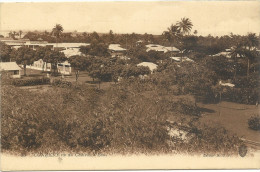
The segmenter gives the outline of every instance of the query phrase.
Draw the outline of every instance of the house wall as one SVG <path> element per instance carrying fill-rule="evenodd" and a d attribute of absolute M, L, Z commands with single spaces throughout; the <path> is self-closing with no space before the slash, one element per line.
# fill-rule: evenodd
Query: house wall
<path fill-rule="evenodd" d="M 50 72 L 51 70 L 51 64 L 45 62 L 40 59 L 41 60 L 35 61 L 32 65 L 28 65 L 27 68 L 33 69 L 36 70 L 46 71 Z M 64 63 L 66 64 L 61 63 L 57 65 L 57 69 L 59 73 L 66 75 L 70 75 L 71 73 L 71 67 L 69 63 Z"/>
<path fill-rule="evenodd" d="M 12 71 L 7 71 L 8 75 L 12 78 L 21 78 L 21 74 L 20 70 L 10 70 Z"/>
<path fill-rule="evenodd" d="M 71 66 L 66 64 L 58 64 L 57 68 L 59 73 L 66 75 L 70 75 L 71 73 Z"/>

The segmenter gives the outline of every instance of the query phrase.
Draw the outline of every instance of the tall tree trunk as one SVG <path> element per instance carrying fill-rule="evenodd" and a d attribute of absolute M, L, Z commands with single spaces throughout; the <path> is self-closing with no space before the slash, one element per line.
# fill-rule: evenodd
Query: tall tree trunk
<path fill-rule="evenodd" d="M 24 66 L 24 76 L 26 76 L 26 64 L 22 65 Z"/>
<path fill-rule="evenodd" d="M 45 62 L 43 62 L 42 71 L 43 72 L 44 72 Z"/>
<path fill-rule="evenodd" d="M 250 61 L 248 57 L 248 59 L 247 72 L 247 81 L 249 78 L 249 73 L 250 65 Z"/>
<path fill-rule="evenodd" d="M 79 70 L 76 70 L 75 74 L 76 76 L 76 83 L 77 83 L 79 75 Z"/>
<path fill-rule="evenodd" d="M 235 70 L 234 68 L 235 72 L 234 70 L 234 76 L 233 80 L 236 80 L 237 70 L 237 56 L 235 56 Z"/>

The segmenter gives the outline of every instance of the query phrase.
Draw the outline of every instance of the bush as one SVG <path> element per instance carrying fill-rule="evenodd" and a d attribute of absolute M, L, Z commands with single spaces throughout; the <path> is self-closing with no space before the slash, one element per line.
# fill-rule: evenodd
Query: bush
<path fill-rule="evenodd" d="M 45 77 L 41 77 L 43 78 L 32 78 L 26 79 L 28 78 L 22 79 L 15 79 L 12 81 L 12 85 L 19 86 L 28 86 L 41 85 L 48 84 L 50 83 L 50 79 Z"/>
<path fill-rule="evenodd" d="M 189 132 L 195 135 L 194 136 L 189 142 L 186 149 L 197 152 L 201 152 L 209 154 L 211 153 L 216 154 L 225 154 L 223 155 L 230 154 L 237 154 L 239 146 L 242 145 L 242 141 L 236 136 L 230 136 L 227 131 L 227 130 L 221 127 L 213 127 L 204 126 L 200 127 L 194 128 Z"/>
<path fill-rule="evenodd" d="M 199 108 L 194 104 L 196 103 L 189 100 L 185 99 L 182 99 L 178 100 L 175 104 L 174 102 L 172 106 L 174 110 L 180 113 L 187 115 L 200 116 L 200 112 Z"/>
<path fill-rule="evenodd" d="M 255 115 L 251 117 L 248 121 L 249 128 L 253 130 L 259 131 L 260 129 L 260 115 Z"/>
<path fill-rule="evenodd" d="M 226 99 L 233 102 L 248 104 L 257 104 L 255 103 L 259 101 L 260 94 L 260 90 L 257 88 L 226 88 L 226 90 L 222 95 L 223 99 Z"/>
<path fill-rule="evenodd" d="M 47 92 L 33 92 L 16 87 L 3 85 L 1 88 L 1 111 L 2 115 L 1 122 L 1 147 L 3 151 L 12 151 L 16 153 L 27 152 L 43 152 L 47 153 L 57 151 L 96 153 L 110 151 L 107 153 L 145 153 L 164 152 L 168 153 L 177 148 L 168 143 L 170 139 L 166 125 L 171 114 L 176 123 L 187 126 L 191 126 L 190 122 L 199 115 L 198 109 L 193 102 L 164 92 L 148 81 L 136 80 L 131 79 L 129 82 L 116 84 L 105 91 L 89 87 L 85 85 L 78 85 L 78 87 L 64 87 L 66 88 L 53 87 Z M 217 151 L 226 148 L 230 148 L 237 143 L 224 132 L 217 132 L 213 129 L 209 132 L 205 129 L 199 129 L 190 131 L 190 133 L 195 133 L 194 147 L 187 145 L 182 150 L 191 152 L 201 150 L 201 145 L 205 146 L 204 151 L 214 149 L 218 145 Z M 219 139 L 225 139 L 223 143 L 215 142 Z M 61 85 L 62 81 L 57 81 L 53 84 Z M 227 142 L 231 142 L 226 147 Z"/>
<path fill-rule="evenodd" d="M 51 81 L 51 85 L 61 87 L 65 88 L 63 87 L 71 87 L 72 85 L 72 83 L 68 81 L 64 81 L 60 79 L 55 79 Z"/>

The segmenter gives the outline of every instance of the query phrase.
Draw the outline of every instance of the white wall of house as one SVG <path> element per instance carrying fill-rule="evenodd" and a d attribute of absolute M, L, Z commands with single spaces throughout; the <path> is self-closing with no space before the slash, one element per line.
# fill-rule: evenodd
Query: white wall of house
<path fill-rule="evenodd" d="M 51 70 L 51 63 L 47 63 L 45 62 L 41 59 L 37 61 L 36 61 L 31 65 L 29 65 L 26 67 L 32 69 L 37 70 L 46 71 L 50 72 Z M 70 63 L 67 62 L 69 61 L 64 61 L 66 62 L 60 63 L 58 64 L 57 67 L 58 72 L 65 75 L 70 75 L 71 73 L 71 67 Z"/>

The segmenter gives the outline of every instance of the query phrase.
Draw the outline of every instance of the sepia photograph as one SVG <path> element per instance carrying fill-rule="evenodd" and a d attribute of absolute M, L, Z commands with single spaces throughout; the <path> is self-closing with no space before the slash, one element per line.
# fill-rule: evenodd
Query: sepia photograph
<path fill-rule="evenodd" d="M 158 169 L 251 169 L 260 168 L 260 77 L 260 1 L 102 1 L 83 1 L 79 2 L 0 2 L 0 75 L 1 165 L 1 171 L 25 170 L 135 170 Z"/>

